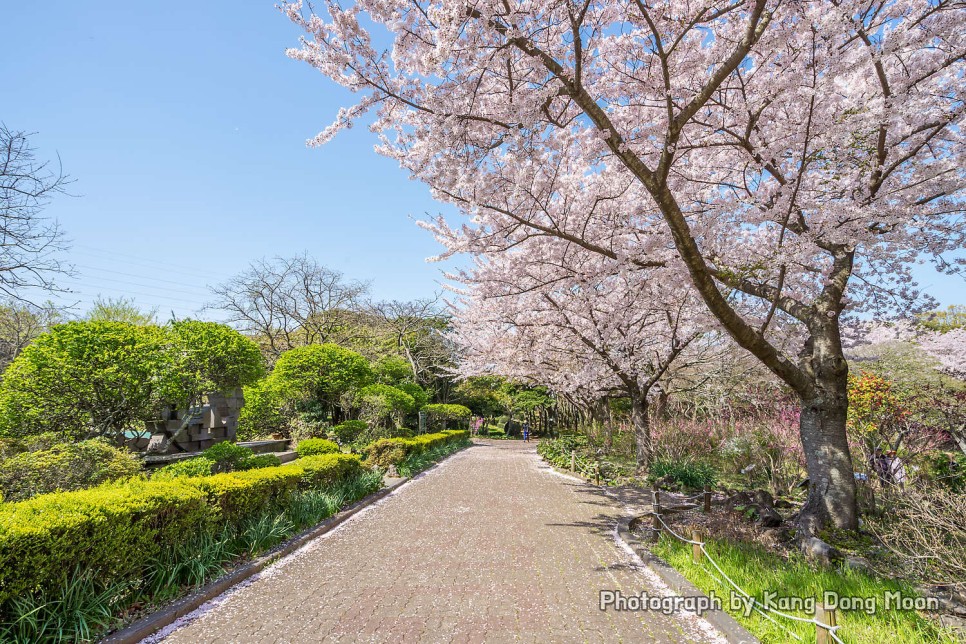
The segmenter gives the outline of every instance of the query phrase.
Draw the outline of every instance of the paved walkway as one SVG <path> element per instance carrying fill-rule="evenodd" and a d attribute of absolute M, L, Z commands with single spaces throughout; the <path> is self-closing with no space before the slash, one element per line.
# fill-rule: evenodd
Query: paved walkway
<path fill-rule="evenodd" d="M 620 511 L 613 501 L 595 488 L 556 473 L 542 463 L 530 443 L 489 441 L 469 448 L 259 575 L 254 581 L 215 600 L 164 640 L 169 643 L 354 641 L 427 642 L 696 642 L 716 639 L 708 624 L 694 617 L 645 612 L 599 611 L 599 590 L 620 589 L 626 595 L 659 592 L 654 574 L 637 569 L 614 541 L 614 526 Z"/>

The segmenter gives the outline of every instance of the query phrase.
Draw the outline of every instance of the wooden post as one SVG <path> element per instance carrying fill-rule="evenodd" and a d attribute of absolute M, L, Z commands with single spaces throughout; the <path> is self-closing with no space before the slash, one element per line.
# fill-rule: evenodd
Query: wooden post
<path fill-rule="evenodd" d="M 657 543 L 662 528 L 660 519 L 661 509 L 658 484 L 655 482 L 652 487 L 652 505 L 653 517 L 652 521 L 653 533 L 653 541 Z"/>
<path fill-rule="evenodd" d="M 692 559 L 695 564 L 700 564 L 702 559 L 703 553 L 699 544 L 691 544 L 692 548 Z M 701 530 L 697 528 L 691 529 L 691 540 L 704 543 L 703 534 Z"/>
<path fill-rule="evenodd" d="M 705 486 L 704 491 L 703 506 L 702 511 L 706 514 L 710 513 L 711 507 L 711 501 L 712 495 L 709 489 Z"/>
<path fill-rule="evenodd" d="M 816 604 L 816 621 L 832 627 L 836 626 L 836 618 L 835 609 L 823 604 Z M 830 630 L 816 624 L 816 640 L 817 644 L 833 644 L 834 640 L 830 635 Z"/>
<path fill-rule="evenodd" d="M 571 466 L 570 468 L 572 472 L 576 472 L 576 454 L 575 450 L 572 450 L 571 457 Z"/>

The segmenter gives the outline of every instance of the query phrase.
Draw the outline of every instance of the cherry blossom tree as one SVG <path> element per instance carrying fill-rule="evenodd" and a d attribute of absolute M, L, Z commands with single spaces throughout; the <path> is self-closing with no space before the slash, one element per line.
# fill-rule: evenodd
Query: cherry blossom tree
<path fill-rule="evenodd" d="M 456 309 L 453 334 L 465 357 L 460 366 L 464 376 L 486 375 L 495 372 L 544 385 L 573 399 L 595 402 L 610 395 L 626 396 L 631 402 L 631 422 L 635 432 L 637 465 L 642 470 L 649 466 L 653 452 L 648 413 L 650 391 L 666 376 L 670 366 L 706 328 L 695 293 L 666 269 L 644 269 L 629 267 L 586 251 L 574 250 L 569 243 L 553 238 L 530 240 L 512 253 L 501 253 L 454 277 L 468 286 L 462 307 Z"/>
<path fill-rule="evenodd" d="M 911 277 L 910 264 L 925 256 L 946 272 L 961 270 L 964 241 L 962 140 L 966 35 L 963 5 L 953 0 L 517 0 L 424 1 L 358 0 L 346 8 L 328 1 L 324 16 L 304 11 L 300 2 L 286 3 L 285 12 L 308 33 L 300 48 L 287 52 L 362 97 L 310 143 L 319 145 L 369 112 L 382 141 L 379 149 L 469 217 L 456 229 L 440 219 L 429 226 L 450 252 L 502 252 L 533 236 L 554 236 L 593 253 L 642 267 L 679 267 L 724 330 L 797 393 L 802 405 L 800 431 L 809 477 L 809 496 L 798 522 L 805 535 L 829 523 L 844 529 L 858 526 L 852 463 L 845 431 L 848 367 L 842 349 L 840 324 L 851 312 L 873 311 L 881 315 L 930 305 Z"/>

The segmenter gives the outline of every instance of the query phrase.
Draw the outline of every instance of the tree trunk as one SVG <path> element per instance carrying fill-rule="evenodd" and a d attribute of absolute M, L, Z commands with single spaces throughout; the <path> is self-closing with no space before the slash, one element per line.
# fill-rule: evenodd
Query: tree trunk
<path fill-rule="evenodd" d="M 826 525 L 852 530 L 858 527 L 855 478 L 846 429 L 848 402 L 848 367 L 838 339 L 837 327 L 831 325 L 820 332 L 814 332 L 806 345 L 806 371 L 812 378 L 811 385 L 801 398 L 800 434 L 805 456 L 809 485 L 808 497 L 799 517 L 799 528 L 808 534 L 814 534 Z"/>
<path fill-rule="evenodd" d="M 644 471 L 649 468 L 653 454 L 653 447 L 650 432 L 647 397 L 637 392 L 632 392 L 630 396 L 631 402 L 631 422 L 634 429 L 636 446 L 636 462 L 638 471 Z"/>

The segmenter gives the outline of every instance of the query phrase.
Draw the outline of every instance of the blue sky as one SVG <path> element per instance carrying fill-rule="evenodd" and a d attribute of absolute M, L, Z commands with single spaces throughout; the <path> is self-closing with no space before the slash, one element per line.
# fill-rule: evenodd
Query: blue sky
<path fill-rule="evenodd" d="M 431 200 L 425 186 L 409 180 L 395 163 L 373 153 L 374 136 L 363 127 L 343 132 L 321 149 L 307 149 L 304 142 L 330 123 L 349 95 L 306 65 L 284 57 L 285 48 L 296 45 L 299 32 L 268 0 L 116 3 L 55 1 L 7 3 L 0 12 L 4 38 L 0 39 L 0 117 L 10 129 L 37 132 L 33 140 L 42 158 L 60 156 L 65 170 L 75 179 L 71 197 L 59 197 L 46 212 L 60 222 L 75 245 L 68 258 L 78 267 L 78 279 L 68 282 L 81 311 L 98 295 L 132 297 L 145 308 L 158 307 L 161 318 L 192 315 L 210 298 L 206 287 L 244 269 L 253 258 L 306 252 L 352 279 L 370 280 L 376 299 L 408 299 L 430 295 L 439 288 L 441 265 L 424 261 L 441 250 L 429 234 L 415 227 L 414 219 L 447 211 Z M 966 302 L 963 280 L 943 277 L 926 268 L 918 275 L 943 304 Z"/>
<path fill-rule="evenodd" d="M 190 315 L 208 299 L 206 286 L 244 269 L 255 258 L 306 252 L 351 278 L 370 281 L 376 299 L 406 299 L 427 296 L 438 290 L 441 265 L 424 261 L 440 250 L 432 236 L 415 226 L 414 219 L 446 211 L 392 162 L 373 153 L 375 138 L 365 127 L 346 131 L 322 149 L 306 149 L 304 142 L 327 125 L 350 96 L 307 65 L 284 57 L 285 48 L 296 45 L 299 32 L 268 0 L 236 2 L 45 2 L 3 3 L 0 48 L 0 117 L 10 129 L 36 132 L 33 141 L 41 158 L 59 158 L 74 180 L 71 197 L 58 197 L 45 213 L 59 220 L 75 246 L 67 258 L 78 266 L 78 280 L 69 282 L 81 310 L 97 295 L 133 297 L 146 308 L 158 306 L 162 317 Z"/>

